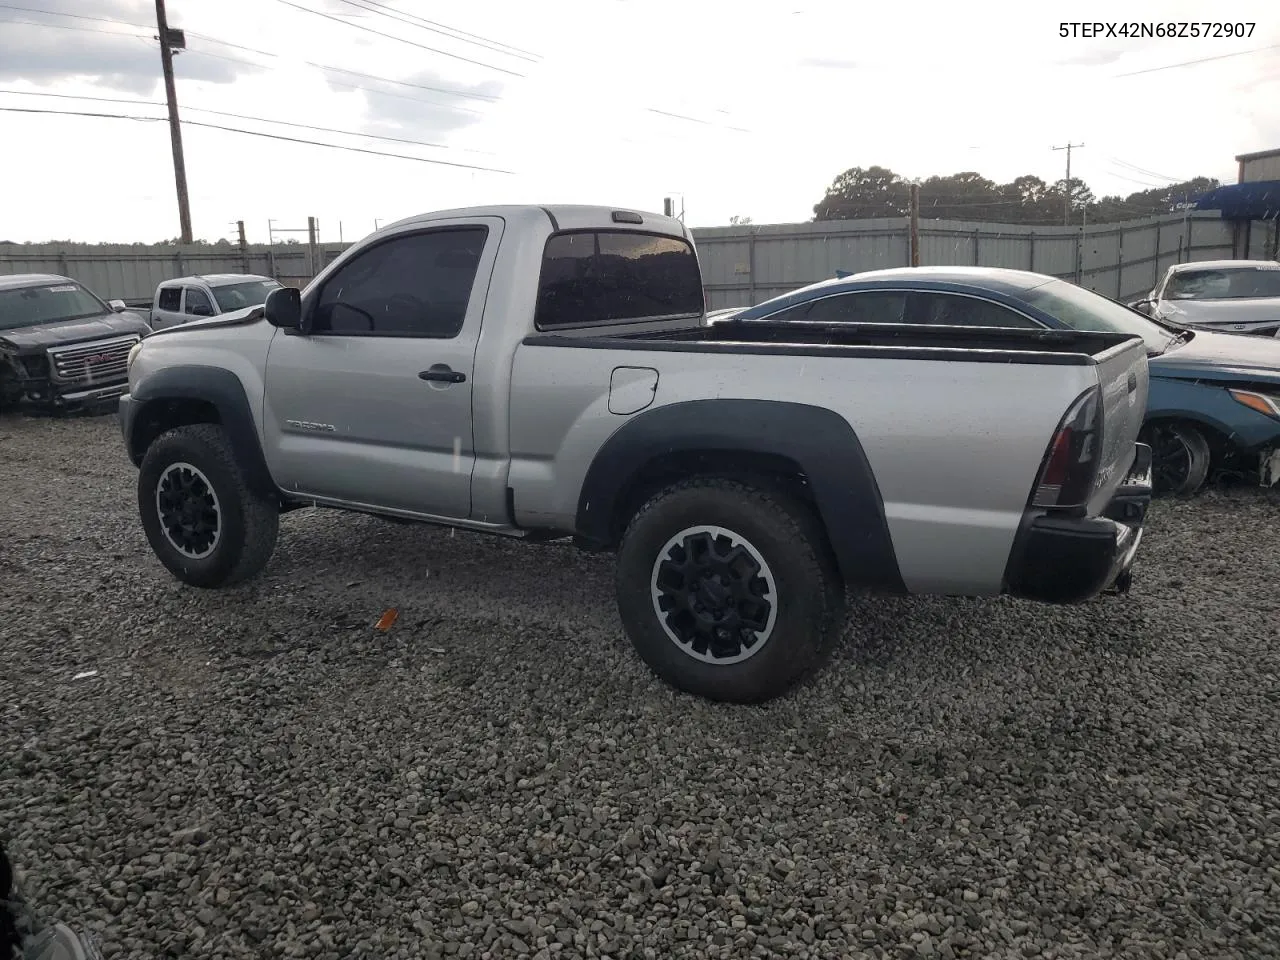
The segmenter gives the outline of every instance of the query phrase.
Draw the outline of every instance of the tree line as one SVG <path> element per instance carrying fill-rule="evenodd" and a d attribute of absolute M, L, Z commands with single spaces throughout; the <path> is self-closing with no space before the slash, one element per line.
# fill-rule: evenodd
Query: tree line
<path fill-rule="evenodd" d="M 1021 176 L 1001 185 L 973 171 L 932 177 L 919 182 L 920 218 L 1039 225 L 1061 225 L 1068 208 L 1071 224 L 1116 222 L 1172 212 L 1206 192 L 1221 185 L 1217 179 L 1203 177 L 1128 194 L 1096 197 L 1084 181 L 1074 177 L 1049 183 L 1034 175 Z M 814 209 L 815 220 L 829 220 L 908 217 L 910 212 L 910 181 L 884 166 L 853 167 L 838 175 Z"/>

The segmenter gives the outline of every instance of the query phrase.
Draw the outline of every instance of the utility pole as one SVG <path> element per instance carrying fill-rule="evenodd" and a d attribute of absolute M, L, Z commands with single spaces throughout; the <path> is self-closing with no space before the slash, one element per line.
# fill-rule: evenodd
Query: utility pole
<path fill-rule="evenodd" d="M 192 231 L 186 175 L 173 69 L 173 50 L 185 49 L 185 33 L 180 30 L 171 30 L 168 26 L 164 0 L 156 0 L 156 15 L 169 120 L 176 190 L 179 208 L 181 243 L 192 244 Z"/>
<path fill-rule="evenodd" d="M 910 190 L 910 265 L 917 268 L 920 264 L 919 247 L 919 182 L 911 182 Z"/>
<path fill-rule="evenodd" d="M 1069 143 L 1064 146 L 1051 147 L 1054 151 L 1061 150 L 1066 150 L 1066 174 L 1064 184 L 1064 226 L 1070 224 L 1071 196 L 1071 149 L 1085 147 L 1083 143 L 1075 144 Z"/>
<path fill-rule="evenodd" d="M 241 257 L 243 272 L 250 273 L 250 267 L 248 254 L 246 234 L 244 221 L 240 220 L 235 223 L 238 235 L 238 244 Z"/>

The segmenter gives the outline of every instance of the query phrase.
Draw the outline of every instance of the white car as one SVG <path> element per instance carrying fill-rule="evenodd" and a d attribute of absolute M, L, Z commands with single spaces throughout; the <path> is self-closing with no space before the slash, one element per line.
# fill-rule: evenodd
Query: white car
<path fill-rule="evenodd" d="M 1219 260 L 1177 264 L 1169 268 L 1161 282 L 1146 298 L 1129 305 L 1156 319 L 1187 327 L 1233 333 L 1280 336 L 1280 263 L 1263 260 Z"/>
<path fill-rule="evenodd" d="M 280 287 L 280 283 L 269 277 L 247 274 L 219 274 L 185 277 L 166 281 L 157 288 L 152 305 L 150 321 L 154 330 L 165 329 L 198 319 L 263 304 L 270 292 Z"/>

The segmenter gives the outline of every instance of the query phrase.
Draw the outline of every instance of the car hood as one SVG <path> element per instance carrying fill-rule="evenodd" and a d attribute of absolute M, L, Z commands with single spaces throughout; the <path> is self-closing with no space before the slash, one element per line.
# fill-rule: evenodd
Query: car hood
<path fill-rule="evenodd" d="M 1272 320 L 1280 320 L 1280 298 L 1254 298 L 1250 299 L 1212 301 L 1165 301 L 1160 304 L 1161 313 L 1172 320 L 1184 323 L 1210 323 L 1217 324 L 1242 323 Z"/>
<path fill-rule="evenodd" d="M 10 329 L 0 329 L 0 343 L 7 343 L 20 350 L 43 350 L 47 347 L 137 333 L 144 336 L 150 333 L 150 328 L 140 316 L 126 311 L 121 313 L 110 312 L 99 316 Z"/>
<path fill-rule="evenodd" d="M 1280 339 L 1253 336 L 1211 332 L 1201 330 L 1194 333 L 1190 341 L 1149 360 L 1149 369 L 1154 376 L 1188 379 L 1259 380 L 1280 383 Z"/>

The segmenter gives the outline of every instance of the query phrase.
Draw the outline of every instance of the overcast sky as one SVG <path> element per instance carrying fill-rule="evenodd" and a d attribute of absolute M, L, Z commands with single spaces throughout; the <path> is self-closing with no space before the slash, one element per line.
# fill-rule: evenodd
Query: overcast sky
<path fill-rule="evenodd" d="M 268 225 L 305 229 L 307 215 L 319 217 L 322 240 L 357 239 L 381 222 L 437 208 L 496 202 L 586 202 L 659 210 L 666 195 L 682 195 L 692 226 L 722 225 L 736 214 L 760 223 L 804 221 L 836 174 L 852 166 L 883 165 L 911 178 L 973 170 L 1002 183 L 1025 173 L 1061 178 L 1066 156 L 1050 148 L 1074 141 L 1073 170 L 1098 194 L 1127 193 L 1202 174 L 1234 182 L 1237 153 L 1280 147 L 1280 7 L 1272 0 L 1129 0 L 1124 4 L 1032 4 L 1001 0 L 858 3 L 829 0 L 466 0 L 169 0 L 170 25 L 187 30 L 187 48 L 175 61 L 195 235 L 208 240 L 234 236 L 234 221 L 244 219 L 251 242 L 267 240 Z M 0 240 L 154 241 L 179 234 L 167 124 L 8 112 L 0 110 Z M 0 0 L 0 107 L 165 117 L 153 0 Z M 1063 39 L 1058 20 L 1111 21 L 1124 9 L 1127 21 L 1256 21 L 1251 38 Z M 280 141 L 204 127 L 197 122 L 503 171 L 475 170 Z M 400 143 L 279 125 L 267 119 L 411 141 Z"/>

